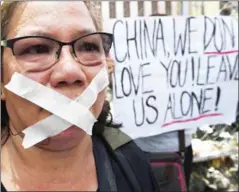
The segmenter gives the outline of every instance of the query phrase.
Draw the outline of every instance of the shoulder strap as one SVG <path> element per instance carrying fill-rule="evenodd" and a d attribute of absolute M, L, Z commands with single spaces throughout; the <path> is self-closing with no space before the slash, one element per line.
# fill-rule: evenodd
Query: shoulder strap
<path fill-rule="evenodd" d="M 98 136 L 94 136 L 92 137 L 93 143 L 93 148 L 95 160 L 96 167 L 97 169 L 97 173 L 99 185 L 99 191 L 117 191 L 117 188 L 115 176 L 113 169 L 113 167 L 110 160 L 109 154 L 106 147 L 105 147 L 104 143 L 100 137 Z"/>
<path fill-rule="evenodd" d="M 141 192 L 142 191 L 154 192 L 159 191 L 157 183 L 153 175 L 152 169 L 151 169 L 149 161 L 144 153 L 139 149 L 131 138 L 121 131 L 122 130 L 107 127 L 103 133 L 103 137 L 112 153 L 123 174 L 127 179 L 133 191 Z"/>
<path fill-rule="evenodd" d="M 104 139 L 105 139 L 112 150 L 114 150 L 123 145 L 131 141 L 132 141 L 132 137 L 131 139 L 129 136 L 124 133 L 119 129 L 109 127 L 105 127 L 103 134 Z"/>
<path fill-rule="evenodd" d="M 178 133 L 179 148 L 179 150 L 180 152 L 184 152 L 185 150 L 185 133 L 184 128 L 183 130 L 179 130 Z"/>
<path fill-rule="evenodd" d="M 7 192 L 7 191 L 1 182 L 1 192 Z"/>

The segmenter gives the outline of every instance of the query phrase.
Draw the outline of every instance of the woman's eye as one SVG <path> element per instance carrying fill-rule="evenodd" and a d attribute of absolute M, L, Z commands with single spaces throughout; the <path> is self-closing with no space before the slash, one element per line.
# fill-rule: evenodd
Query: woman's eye
<path fill-rule="evenodd" d="M 48 46 L 44 45 L 35 45 L 30 47 L 29 47 L 25 49 L 24 50 L 22 53 L 23 54 L 46 54 L 50 52 L 50 50 Z"/>
<path fill-rule="evenodd" d="M 80 51 L 87 51 L 88 52 L 99 51 L 99 46 L 97 44 L 91 43 L 86 43 L 82 44 L 79 48 Z"/>

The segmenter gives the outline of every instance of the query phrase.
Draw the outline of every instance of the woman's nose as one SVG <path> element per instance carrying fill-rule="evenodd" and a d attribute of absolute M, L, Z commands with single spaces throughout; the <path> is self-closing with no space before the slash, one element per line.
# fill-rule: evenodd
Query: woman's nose
<path fill-rule="evenodd" d="M 50 78 L 50 82 L 52 87 L 55 87 L 65 85 L 63 84 L 68 85 L 72 84 L 77 83 L 85 84 L 87 79 L 86 76 L 87 75 L 83 72 L 81 64 L 75 60 L 75 58 L 71 48 L 68 46 L 62 48 L 59 59 L 53 68 L 53 71 Z"/>

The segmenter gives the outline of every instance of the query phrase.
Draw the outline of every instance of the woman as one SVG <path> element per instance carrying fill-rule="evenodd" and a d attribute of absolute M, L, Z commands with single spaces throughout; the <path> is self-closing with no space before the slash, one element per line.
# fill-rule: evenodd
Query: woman
<path fill-rule="evenodd" d="M 1 31 L 3 43 L 2 52 L 2 91 L 1 95 L 2 113 L 2 132 L 1 171 L 2 191 L 110 191 L 133 191 L 129 181 L 133 177 L 127 177 L 123 169 L 113 157 L 102 138 L 102 134 L 109 112 L 108 106 L 105 100 L 105 90 L 99 93 L 96 101 L 90 109 L 91 113 L 98 119 L 93 128 L 93 136 L 88 135 L 85 131 L 74 126 L 59 134 L 48 138 L 27 149 L 23 148 L 22 143 L 24 136 L 23 131 L 28 127 L 52 115 L 48 111 L 35 104 L 24 99 L 4 88 L 11 80 L 14 73 L 21 74 L 71 99 L 78 97 L 89 85 L 102 68 L 106 67 L 106 61 L 109 55 L 109 51 L 112 41 L 112 35 L 98 33 L 101 29 L 101 24 L 97 12 L 96 6 L 91 1 L 57 2 L 19 2 L 4 3 L 1 7 Z M 157 191 L 149 166 L 145 178 L 151 182 L 147 187 L 148 191 Z M 102 37 L 101 41 L 96 44 L 96 41 L 86 40 L 94 37 Z M 133 143 L 129 142 L 123 146 L 131 151 Z M 131 154 L 142 153 L 136 149 Z M 138 159 L 146 164 L 148 159 Z"/>

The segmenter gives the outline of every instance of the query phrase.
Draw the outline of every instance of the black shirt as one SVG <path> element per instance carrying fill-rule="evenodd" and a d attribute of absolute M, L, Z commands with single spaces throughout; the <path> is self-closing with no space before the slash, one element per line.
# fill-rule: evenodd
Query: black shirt
<path fill-rule="evenodd" d="M 104 145 L 101 139 L 96 136 L 94 136 L 92 137 L 93 143 L 93 151 L 96 164 L 96 168 L 98 181 L 98 190 L 96 191 L 117 191 L 116 184 L 113 172 L 111 165 L 111 161 L 108 153 L 106 150 Z M 2 183 L 1 184 L 1 192 L 7 192 Z"/>

